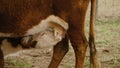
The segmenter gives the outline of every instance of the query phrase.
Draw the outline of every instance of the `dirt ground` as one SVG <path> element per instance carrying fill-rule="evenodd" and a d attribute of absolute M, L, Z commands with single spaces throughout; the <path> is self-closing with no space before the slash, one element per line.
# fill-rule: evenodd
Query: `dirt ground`
<path fill-rule="evenodd" d="M 99 0 L 98 6 L 98 10 L 97 21 L 95 24 L 96 42 L 97 49 L 99 54 L 99 58 L 101 62 L 101 68 L 120 68 L 120 0 Z M 52 48 L 45 48 L 47 49 L 42 49 L 28 50 L 22 51 L 18 54 L 16 54 L 12 56 L 7 57 L 5 63 L 5 68 L 47 68 L 48 64 L 49 65 L 52 55 Z M 74 68 L 75 63 L 75 59 L 73 50 L 71 46 L 69 48 L 69 52 L 67 54 L 64 58 L 59 66 L 59 68 Z M 85 68 L 89 68 L 89 47 L 88 50 L 86 54 L 85 67 Z M 88 23 L 86 23 L 86 33 L 88 33 Z M 86 15 L 89 15 L 89 11 L 88 14 Z"/>

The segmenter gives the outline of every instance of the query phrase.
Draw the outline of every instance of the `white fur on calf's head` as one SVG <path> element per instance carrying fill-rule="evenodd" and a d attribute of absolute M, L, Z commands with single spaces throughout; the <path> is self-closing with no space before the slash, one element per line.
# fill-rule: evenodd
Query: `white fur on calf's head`
<path fill-rule="evenodd" d="M 37 26 L 32 29 L 31 28 L 28 32 L 30 33 L 27 34 L 31 33 L 29 31 L 33 31 L 31 32 L 35 33 L 33 32 L 38 31 L 39 28 L 39 32 L 36 32 L 37 33 L 33 34 L 32 41 L 37 41 L 37 43 L 35 47 L 36 48 L 49 47 L 55 45 L 62 40 L 62 37 L 63 39 L 67 31 L 68 27 L 68 25 L 65 21 L 58 17 L 53 15 L 50 16 L 45 19 L 46 20 L 41 21 L 41 23 Z M 23 42 L 29 41 L 29 38 L 23 38 Z"/>
<path fill-rule="evenodd" d="M 45 19 L 40 22 L 39 24 L 28 30 L 26 34 L 25 33 L 25 37 L 27 35 L 33 35 L 42 31 L 46 30 L 50 25 L 49 26 L 50 22 L 53 22 L 60 25 L 61 26 L 66 30 L 68 29 L 68 25 L 67 22 L 66 22 L 62 19 L 60 17 L 53 15 L 48 16 L 46 19 Z"/>
<path fill-rule="evenodd" d="M 62 40 L 62 37 L 63 39 L 67 31 L 67 29 L 66 29 L 60 25 L 55 22 L 49 22 L 49 25 L 46 30 L 43 31 L 38 34 L 34 35 L 33 37 L 33 41 L 37 41 L 36 48 L 40 48 L 54 46 L 55 45 Z"/>

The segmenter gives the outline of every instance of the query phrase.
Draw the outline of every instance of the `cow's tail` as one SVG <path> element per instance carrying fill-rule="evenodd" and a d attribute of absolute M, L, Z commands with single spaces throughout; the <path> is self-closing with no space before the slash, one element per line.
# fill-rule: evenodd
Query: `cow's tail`
<path fill-rule="evenodd" d="M 89 40 L 90 54 L 90 67 L 93 68 L 100 68 L 100 63 L 98 59 L 97 51 L 95 45 L 95 40 L 94 35 L 95 37 L 94 32 L 94 24 L 96 11 L 96 2 L 97 4 L 96 0 L 91 0 L 91 6 L 90 19 L 90 28 L 89 32 L 90 30 L 89 35 Z"/>

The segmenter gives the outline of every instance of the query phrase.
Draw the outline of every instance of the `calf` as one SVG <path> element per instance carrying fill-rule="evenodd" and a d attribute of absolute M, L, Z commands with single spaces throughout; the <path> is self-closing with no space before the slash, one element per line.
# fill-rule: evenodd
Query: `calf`
<path fill-rule="evenodd" d="M 68 29 L 68 25 L 65 21 L 58 17 L 53 15 L 49 15 L 51 16 L 47 17 L 47 19 L 43 21 L 38 25 L 34 27 L 32 27 L 34 28 L 30 30 L 27 32 L 32 32 L 31 35 L 27 35 L 22 37 L 0 37 L 1 41 L 0 39 L 1 43 L 2 44 L 2 41 L 7 40 L 10 44 L 11 42 L 11 45 L 1 45 L 1 47 L 1 48 L 5 57 L 7 55 L 13 53 L 20 50 L 34 48 L 38 48 L 36 49 L 41 48 L 50 47 L 55 45 L 63 39 L 61 38 L 64 38 L 66 33 Z M 38 33 L 34 33 L 34 32 L 38 30 Z"/>

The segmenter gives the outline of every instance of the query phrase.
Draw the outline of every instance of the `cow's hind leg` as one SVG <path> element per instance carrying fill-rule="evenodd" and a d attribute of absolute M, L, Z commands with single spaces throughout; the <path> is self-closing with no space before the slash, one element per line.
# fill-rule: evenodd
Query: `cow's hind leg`
<path fill-rule="evenodd" d="M 75 68 L 84 68 L 83 65 L 84 67 L 84 62 L 86 51 L 88 44 L 86 38 L 83 34 L 79 34 L 79 31 L 78 34 L 71 33 L 75 36 L 71 36 L 70 39 L 71 37 L 70 41 L 71 39 L 71 43 L 73 47 L 75 53 L 76 63 Z"/>
<path fill-rule="evenodd" d="M 88 0 L 84 0 L 86 1 L 82 0 L 85 2 L 83 2 L 81 6 L 79 6 L 79 8 L 74 9 L 76 10 L 71 11 L 71 14 L 73 15 L 70 16 L 69 23 L 69 27 L 68 34 L 72 45 L 74 50 L 76 59 L 76 63 L 75 68 L 83 68 L 84 62 L 86 51 L 88 44 L 87 40 L 85 36 L 85 30 L 84 32 L 85 28 L 85 20 L 86 16 L 85 18 L 86 14 L 86 13 L 89 1 Z M 85 7 L 80 7 L 82 6 L 83 6 Z M 73 12 L 75 14 L 72 14 Z"/>
<path fill-rule="evenodd" d="M 55 46 L 54 47 L 53 56 L 50 64 L 48 68 L 58 68 L 58 66 L 61 61 L 65 55 L 68 51 L 68 38 L 67 37 L 64 39 Z"/>

